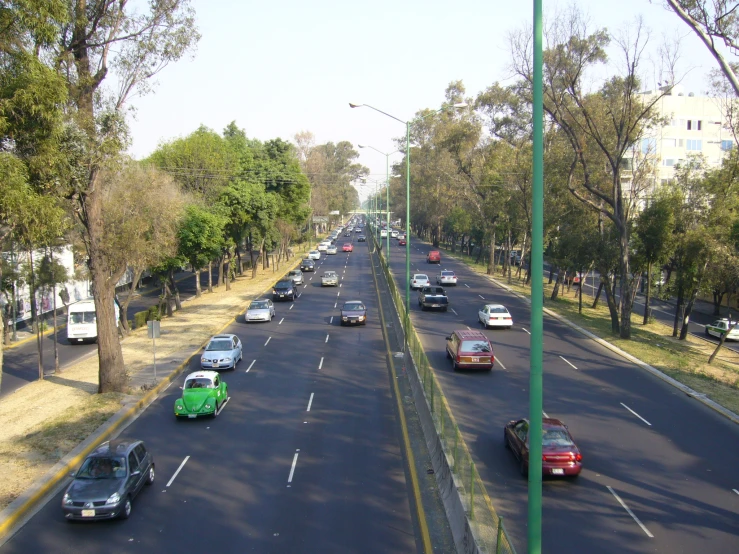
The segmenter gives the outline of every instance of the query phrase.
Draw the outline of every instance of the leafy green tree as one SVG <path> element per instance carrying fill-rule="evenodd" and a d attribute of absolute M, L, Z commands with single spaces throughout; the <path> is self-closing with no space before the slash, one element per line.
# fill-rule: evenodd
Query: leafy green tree
<path fill-rule="evenodd" d="M 189 262 L 195 274 L 196 280 L 196 297 L 201 296 L 200 271 L 221 253 L 224 243 L 224 229 L 227 223 L 227 219 L 221 215 L 208 210 L 198 205 L 188 205 L 178 233 L 179 245 L 179 254 Z"/>

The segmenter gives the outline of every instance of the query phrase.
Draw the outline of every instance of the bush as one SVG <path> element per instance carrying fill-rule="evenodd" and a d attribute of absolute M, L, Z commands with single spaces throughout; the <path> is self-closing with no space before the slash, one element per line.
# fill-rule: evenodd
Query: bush
<path fill-rule="evenodd" d="M 161 321 L 161 315 L 158 306 L 151 306 L 146 313 L 146 317 L 145 321 L 152 321 L 154 320 Z"/>
<path fill-rule="evenodd" d="M 144 311 L 141 311 L 134 314 L 133 324 L 132 328 L 136 329 L 140 327 L 146 326 L 148 310 Z"/>

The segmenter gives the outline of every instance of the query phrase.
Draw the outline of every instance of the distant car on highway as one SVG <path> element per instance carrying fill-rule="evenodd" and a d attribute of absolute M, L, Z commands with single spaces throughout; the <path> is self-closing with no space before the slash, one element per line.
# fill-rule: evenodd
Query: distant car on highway
<path fill-rule="evenodd" d="M 206 346 L 201 357 L 201 368 L 205 370 L 210 369 L 235 369 L 236 364 L 242 359 L 243 356 L 241 340 L 235 335 L 231 334 L 220 334 L 212 337 Z"/>
<path fill-rule="evenodd" d="M 355 324 L 362 325 L 366 325 L 367 311 L 365 306 L 362 301 L 354 300 L 352 301 L 348 301 L 344 303 L 341 309 L 341 318 L 340 322 L 342 326 Z"/>
<path fill-rule="evenodd" d="M 429 277 L 425 274 L 413 274 L 410 284 L 410 288 L 413 290 L 419 289 L 430 285 Z"/>
<path fill-rule="evenodd" d="M 453 370 L 464 369 L 480 369 L 491 371 L 494 365 L 495 360 L 493 347 L 489 340 L 481 331 L 477 330 L 462 329 L 452 332 L 446 339 L 446 352 L 447 358 L 452 359 Z"/>
<path fill-rule="evenodd" d="M 183 418 L 193 419 L 202 416 L 211 416 L 216 417 L 222 407 L 228 400 L 228 387 L 217 372 L 209 371 L 192 372 L 186 377 L 183 388 L 182 397 L 175 401 L 174 410 L 175 415 L 178 419 Z"/>
<path fill-rule="evenodd" d="M 63 495 L 61 506 L 66 520 L 96 520 L 120 518 L 127 519 L 131 514 L 133 500 L 145 485 L 153 484 L 155 477 L 155 466 L 153 457 L 142 441 L 133 439 L 115 439 L 101 444 L 88 455 L 78 470 L 71 475 L 73 479 Z"/>
<path fill-rule="evenodd" d="M 431 309 L 439 309 L 446 312 L 448 309 L 449 303 L 448 298 L 443 288 L 438 286 L 429 286 L 419 289 L 418 303 L 422 310 Z"/>
<path fill-rule="evenodd" d="M 511 315 L 505 306 L 498 304 L 489 304 L 482 307 L 478 312 L 478 318 L 485 328 L 494 327 L 511 329 L 513 324 L 512 317 Z"/>
<path fill-rule="evenodd" d="M 337 253 L 337 247 L 333 244 L 327 248 L 326 253 L 328 255 L 336 255 Z"/>
<path fill-rule="evenodd" d="M 315 263 L 312 259 L 308 258 L 305 258 L 301 263 L 300 269 L 304 272 L 314 272 L 315 270 Z"/>
<path fill-rule="evenodd" d="M 339 282 L 338 276 L 335 271 L 326 271 L 321 278 L 321 286 L 338 286 Z"/>
<path fill-rule="evenodd" d="M 441 256 L 440 252 L 435 250 L 430 250 L 427 256 L 427 263 L 433 263 L 440 264 L 441 262 Z"/>
<path fill-rule="evenodd" d="M 307 257 L 313 260 L 320 260 L 321 256 L 321 252 L 318 250 L 310 250 Z"/>
<path fill-rule="evenodd" d="M 443 270 L 438 274 L 436 276 L 436 281 L 437 285 L 457 285 L 458 278 L 453 271 L 447 270 Z"/>
<path fill-rule="evenodd" d="M 291 279 L 283 279 L 275 284 L 273 288 L 272 295 L 273 300 L 287 300 L 294 301 L 297 295 L 296 287 Z"/>
<path fill-rule="evenodd" d="M 320 252 L 326 252 L 328 247 L 332 244 L 329 240 L 325 240 L 327 241 L 323 241 L 318 245 L 317 250 Z"/>
<path fill-rule="evenodd" d="M 343 252 L 353 252 L 353 245 L 350 243 L 344 243 L 342 249 Z"/>
<path fill-rule="evenodd" d="M 246 322 L 259 321 L 266 321 L 270 322 L 275 315 L 276 315 L 274 305 L 272 301 L 268 299 L 261 299 L 257 300 L 253 300 L 250 304 L 246 312 L 245 317 Z"/>
<path fill-rule="evenodd" d="M 399 246 L 406 246 L 406 239 L 404 238 L 399 238 L 398 243 Z"/>
<path fill-rule="evenodd" d="M 366 242 L 366 236 L 361 234 L 359 236 L 358 234 L 357 241 L 360 242 Z"/>
<path fill-rule="evenodd" d="M 736 325 L 736 321 L 731 321 L 726 318 L 722 318 L 715 321 L 705 327 L 706 334 L 720 339 L 724 334 L 729 333 L 725 340 L 739 340 L 739 325 Z M 730 331 L 728 330 L 733 326 L 735 327 Z"/>
<path fill-rule="evenodd" d="M 556 418 L 542 418 L 542 475 L 561 476 L 577 476 L 582 471 L 582 455 L 566 425 Z M 522 475 L 528 476 L 529 468 L 529 419 L 524 419 L 510 421 L 506 424 L 504 430 L 504 445 L 511 450 L 519 463 L 519 469 Z"/>
<path fill-rule="evenodd" d="M 301 269 L 294 269 L 289 272 L 287 277 L 293 280 L 295 285 L 300 285 L 304 283 L 303 273 Z"/>

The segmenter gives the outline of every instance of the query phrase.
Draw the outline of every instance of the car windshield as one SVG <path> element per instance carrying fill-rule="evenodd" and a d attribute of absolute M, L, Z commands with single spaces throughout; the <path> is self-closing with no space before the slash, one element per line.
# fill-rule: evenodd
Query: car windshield
<path fill-rule="evenodd" d="M 344 304 L 342 309 L 346 311 L 355 311 L 364 310 L 365 308 L 363 304 L 359 302 L 348 302 Z"/>
<path fill-rule="evenodd" d="M 95 456 L 87 458 L 78 472 L 75 477 L 79 479 L 109 479 L 122 478 L 126 476 L 125 461 L 124 457 Z"/>
<path fill-rule="evenodd" d="M 197 377 L 186 380 L 184 389 L 216 388 L 213 382 L 210 378 L 205 377 Z"/>
<path fill-rule="evenodd" d="M 230 340 L 215 340 L 210 342 L 206 348 L 206 351 L 230 351 L 232 348 L 232 344 Z"/>
<path fill-rule="evenodd" d="M 327 277 L 335 277 L 336 275 L 336 273 L 332 271 L 328 271 L 330 272 L 325 272 L 324 276 L 325 275 Z"/>
<path fill-rule="evenodd" d="M 490 344 L 484 341 L 476 340 L 466 340 L 462 341 L 460 349 L 465 352 L 483 352 L 490 353 Z"/>
<path fill-rule="evenodd" d="M 544 447 L 568 447 L 573 446 L 573 443 L 565 430 L 561 429 L 545 429 L 542 438 Z"/>
<path fill-rule="evenodd" d="M 294 271 L 290 271 L 289 275 L 292 276 L 300 276 L 301 274 L 301 272 L 293 270 Z"/>
<path fill-rule="evenodd" d="M 490 307 L 489 310 L 490 313 L 498 313 L 507 314 L 508 312 L 506 308 L 502 307 Z"/>
<path fill-rule="evenodd" d="M 275 286 L 276 289 L 285 289 L 292 288 L 292 282 L 282 281 L 278 282 Z"/>
<path fill-rule="evenodd" d="M 257 310 L 262 309 L 267 309 L 269 306 L 267 301 L 256 301 L 251 303 L 249 307 L 249 309 Z"/>

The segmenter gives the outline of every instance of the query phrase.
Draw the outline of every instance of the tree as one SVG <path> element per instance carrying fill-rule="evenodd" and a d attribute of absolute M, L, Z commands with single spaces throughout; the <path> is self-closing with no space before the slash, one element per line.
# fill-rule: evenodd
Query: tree
<path fill-rule="evenodd" d="M 39 288 L 43 291 L 50 292 L 52 296 L 52 300 L 54 337 L 54 356 L 55 372 L 59 374 L 60 370 L 58 351 L 58 341 L 57 308 L 56 297 L 57 299 L 57 285 L 65 283 L 69 278 L 69 276 L 66 268 L 54 258 L 54 247 L 47 248 L 45 254 L 41 260 L 37 271 Z"/>
<path fill-rule="evenodd" d="M 666 0 L 668 6 L 698 37 L 718 63 L 721 71 L 731 86 L 735 95 L 739 97 L 739 78 L 737 74 L 737 66 L 728 61 L 721 51 L 720 45 L 726 48 L 733 54 L 737 54 L 739 50 L 739 21 L 736 2 L 731 0 Z"/>
<path fill-rule="evenodd" d="M 224 237 L 224 228 L 228 220 L 222 215 L 212 212 L 201 206 L 195 204 L 187 206 L 184 219 L 182 221 L 178 232 L 179 254 L 189 261 L 196 278 L 196 297 L 201 296 L 200 271 L 221 253 L 223 247 Z"/>
<path fill-rule="evenodd" d="M 107 162 L 117 156 L 126 140 L 122 109 L 130 95 L 147 93 L 151 87 L 150 79 L 170 63 L 183 57 L 199 38 L 189 0 L 153 0 L 142 10 L 129 4 L 127 0 L 112 2 L 105 0 L 69 0 L 68 11 L 70 24 L 61 26 L 53 40 L 50 55 L 66 82 L 71 106 L 70 113 L 84 138 L 82 156 L 86 160 L 84 177 L 72 183 L 68 194 L 75 204 L 76 213 L 85 231 L 85 240 L 97 314 L 99 373 L 99 392 L 123 392 L 127 379 L 114 315 L 114 282 L 104 246 L 103 190 L 99 184 L 100 174 Z M 105 95 L 102 86 L 110 72 L 116 76 L 117 92 L 112 98 Z"/>

